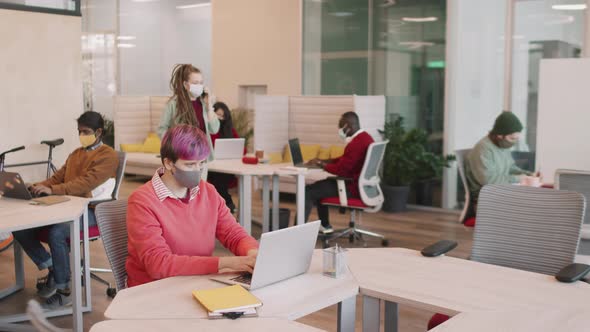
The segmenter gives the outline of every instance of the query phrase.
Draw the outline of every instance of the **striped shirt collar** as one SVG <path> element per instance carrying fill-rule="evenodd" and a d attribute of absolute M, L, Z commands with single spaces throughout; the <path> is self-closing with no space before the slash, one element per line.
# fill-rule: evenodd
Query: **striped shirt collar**
<path fill-rule="evenodd" d="M 93 151 L 97 149 L 103 145 L 103 143 L 104 142 L 100 141 L 99 142 L 93 145 L 86 148 L 84 149 L 87 151 Z"/>
<path fill-rule="evenodd" d="M 158 198 L 161 202 L 168 198 L 179 200 L 182 199 L 175 196 L 164 183 L 161 179 L 161 176 L 165 173 L 165 169 L 166 168 L 162 167 L 157 170 L 152 178 L 151 182 L 156 194 Z M 190 197 L 189 201 L 191 201 L 196 197 L 199 192 L 199 186 L 190 189 Z"/>

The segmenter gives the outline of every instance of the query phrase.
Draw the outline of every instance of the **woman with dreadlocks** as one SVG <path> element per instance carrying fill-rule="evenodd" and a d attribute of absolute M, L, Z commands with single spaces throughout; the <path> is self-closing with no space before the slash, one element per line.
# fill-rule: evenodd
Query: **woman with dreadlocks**
<path fill-rule="evenodd" d="M 213 160 L 213 149 L 210 135 L 218 133 L 220 126 L 220 122 L 212 107 L 209 104 L 209 97 L 207 91 L 204 91 L 203 76 L 200 70 L 190 64 L 177 64 L 173 69 L 170 84 L 173 95 L 168 102 L 162 115 L 158 129 L 158 134 L 161 138 L 168 129 L 180 124 L 187 124 L 198 128 L 206 134 L 210 150 L 209 160 Z"/>

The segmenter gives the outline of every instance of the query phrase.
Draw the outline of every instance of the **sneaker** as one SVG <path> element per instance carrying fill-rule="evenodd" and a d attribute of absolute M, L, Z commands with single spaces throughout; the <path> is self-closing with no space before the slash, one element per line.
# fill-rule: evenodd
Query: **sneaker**
<path fill-rule="evenodd" d="M 70 306 L 72 304 L 71 293 L 69 289 L 57 289 L 54 295 L 50 297 L 42 304 L 42 308 L 46 310 L 54 310 L 59 309 L 66 306 Z"/>
<path fill-rule="evenodd" d="M 329 226 L 323 227 L 325 226 L 320 226 L 320 233 L 325 234 L 323 235 L 332 234 L 334 231 L 332 227 L 333 226 Z"/>
<path fill-rule="evenodd" d="M 53 277 L 53 271 L 49 271 L 49 272 L 45 277 L 39 278 L 37 280 L 36 287 L 38 291 L 37 294 L 40 298 L 46 299 L 50 297 L 55 294 L 57 288 L 56 287 L 55 281 Z"/>

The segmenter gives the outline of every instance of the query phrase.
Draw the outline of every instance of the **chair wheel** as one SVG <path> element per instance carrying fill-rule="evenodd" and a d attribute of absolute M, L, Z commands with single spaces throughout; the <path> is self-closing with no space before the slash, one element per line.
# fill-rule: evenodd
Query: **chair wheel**
<path fill-rule="evenodd" d="M 113 298 L 116 296 L 117 292 L 115 288 L 107 288 L 107 289 L 106 293 L 108 297 Z"/>
<path fill-rule="evenodd" d="M 354 234 L 350 234 L 352 235 L 349 235 L 349 243 L 353 243 L 354 241 Z"/>
<path fill-rule="evenodd" d="M 322 245 L 323 249 L 325 249 L 329 247 L 329 245 L 328 240 L 323 240 Z"/>
<path fill-rule="evenodd" d="M 383 247 L 387 247 L 389 244 L 389 240 L 387 239 L 382 239 L 381 244 Z"/>

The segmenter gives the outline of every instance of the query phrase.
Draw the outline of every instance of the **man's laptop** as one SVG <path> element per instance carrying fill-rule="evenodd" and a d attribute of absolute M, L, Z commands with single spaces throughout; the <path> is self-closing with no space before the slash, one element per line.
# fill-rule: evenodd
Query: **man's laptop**
<path fill-rule="evenodd" d="M 321 168 L 321 167 L 317 165 L 311 165 L 304 162 L 298 138 L 294 138 L 289 140 L 289 148 L 292 160 L 295 167 L 310 168 L 322 169 Z"/>
<path fill-rule="evenodd" d="M 215 155 L 215 159 L 242 159 L 245 142 L 245 138 L 232 138 L 228 139 L 215 139 L 215 149 L 214 151 Z"/>
<path fill-rule="evenodd" d="M 309 268 L 317 237 L 320 225 L 320 221 L 315 221 L 300 225 L 262 234 L 257 258 L 255 268 L 253 274 L 243 274 L 239 275 L 231 274 L 217 276 L 211 279 L 228 284 L 239 284 L 246 288 L 251 290 L 263 287 L 307 272 Z"/>
<path fill-rule="evenodd" d="M 67 201 L 70 199 L 63 196 L 57 196 L 35 197 L 28 189 L 23 179 L 18 173 L 8 172 L 0 172 L 0 196 L 17 199 L 30 200 L 38 204 L 49 205 Z"/>

